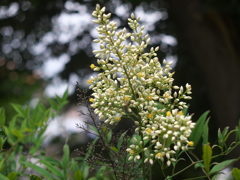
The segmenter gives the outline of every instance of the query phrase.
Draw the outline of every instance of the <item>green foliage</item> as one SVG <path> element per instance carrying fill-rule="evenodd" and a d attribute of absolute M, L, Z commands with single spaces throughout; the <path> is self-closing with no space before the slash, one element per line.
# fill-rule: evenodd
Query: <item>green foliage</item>
<path fill-rule="evenodd" d="M 88 174 L 87 164 L 83 169 L 77 159 L 70 159 L 70 151 L 67 143 L 63 147 L 63 155 L 60 161 L 45 155 L 45 150 L 41 146 L 44 139 L 44 133 L 50 120 L 55 117 L 67 102 L 68 94 L 67 90 L 61 98 L 57 96 L 55 100 L 49 99 L 50 107 L 46 108 L 43 104 L 39 103 L 34 107 L 28 106 L 22 106 L 18 104 L 12 104 L 12 108 L 14 109 L 15 113 L 11 119 L 6 118 L 4 109 L 0 107 L 0 175 L 0 179 L 15 180 L 21 177 L 28 177 L 32 180 L 36 180 L 49 179 L 49 180 L 58 179 L 65 180 L 72 179 L 76 180 L 87 179 Z M 40 175 L 29 174 L 27 168 L 29 168 Z M 32 163 L 31 159 L 35 159 L 36 162 Z"/>
<path fill-rule="evenodd" d="M 192 131 L 191 136 L 190 134 L 189 140 L 193 141 L 194 142 L 194 146 L 195 148 L 198 144 L 202 136 L 203 132 L 204 125 L 206 121 L 207 117 L 207 116 L 209 113 L 209 111 L 208 111 L 204 113 L 203 113 L 199 119 L 197 121 L 193 130 Z"/>
<path fill-rule="evenodd" d="M 235 180 L 239 180 L 240 178 L 240 169 L 236 168 L 233 168 L 232 173 L 233 178 L 235 178 Z"/>

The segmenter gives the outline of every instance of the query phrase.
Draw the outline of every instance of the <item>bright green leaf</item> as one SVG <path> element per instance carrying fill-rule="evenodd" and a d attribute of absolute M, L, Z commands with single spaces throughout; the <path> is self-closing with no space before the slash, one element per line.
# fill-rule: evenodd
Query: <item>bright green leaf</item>
<path fill-rule="evenodd" d="M 74 180 L 83 180 L 83 176 L 81 171 L 78 169 L 74 172 Z"/>
<path fill-rule="evenodd" d="M 9 180 L 9 178 L 8 178 L 2 174 L 0 172 L 0 179 L 3 180 Z"/>
<path fill-rule="evenodd" d="M 208 144 L 210 143 L 203 145 L 203 161 L 204 167 L 207 173 L 209 173 L 211 160 L 212 156 L 212 149 L 210 145 Z"/>
<path fill-rule="evenodd" d="M 15 172 L 11 172 L 10 175 L 9 173 L 7 177 L 10 179 L 8 180 L 16 180 L 17 178 L 17 173 Z"/>
<path fill-rule="evenodd" d="M 28 162 L 23 162 L 25 165 L 33 169 L 44 177 L 48 178 L 48 180 L 50 180 L 54 179 L 51 173 L 50 173 L 45 169 L 41 167 Z"/>
<path fill-rule="evenodd" d="M 234 180 L 240 180 L 240 169 L 236 168 L 233 168 L 232 172 L 232 176 L 236 179 Z"/>
<path fill-rule="evenodd" d="M 113 146 L 111 147 L 110 147 L 113 151 L 118 152 L 120 151 L 115 147 Z"/>
<path fill-rule="evenodd" d="M 88 125 L 90 130 L 94 131 L 94 132 L 98 137 L 99 133 L 96 127 L 92 125 L 88 124 L 90 125 Z"/>
<path fill-rule="evenodd" d="M 47 161 L 43 160 L 40 160 L 39 162 L 45 165 L 48 170 L 61 179 L 63 179 L 63 174 L 62 174 L 60 169 L 57 168 L 52 164 Z"/>
<path fill-rule="evenodd" d="M 91 177 L 93 178 L 89 178 L 88 180 L 99 180 L 95 177 Z"/>
<path fill-rule="evenodd" d="M 209 111 L 205 111 L 207 112 L 203 113 L 197 121 L 195 126 L 193 130 L 192 131 L 191 136 L 190 134 L 189 140 L 194 142 L 194 147 L 196 147 L 199 142 L 203 132 L 203 127 L 207 118 L 207 117 L 209 113 Z"/>
<path fill-rule="evenodd" d="M 64 171 L 66 172 L 69 161 L 69 153 L 70 155 L 69 148 L 69 147 L 66 143 L 63 148 L 63 155 L 61 163 Z"/>

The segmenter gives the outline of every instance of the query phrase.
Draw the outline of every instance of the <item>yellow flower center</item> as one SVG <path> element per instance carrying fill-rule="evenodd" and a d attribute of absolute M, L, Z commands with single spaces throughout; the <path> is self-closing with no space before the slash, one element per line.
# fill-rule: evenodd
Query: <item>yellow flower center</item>
<path fill-rule="evenodd" d="M 121 119 L 121 117 L 116 117 L 115 120 L 119 122 Z"/>
<path fill-rule="evenodd" d="M 111 89 L 109 89 L 109 92 L 112 96 L 114 93 L 115 92 Z"/>
<path fill-rule="evenodd" d="M 92 78 L 91 80 L 90 78 L 87 82 L 88 84 L 92 84 L 93 82 Z"/>
<path fill-rule="evenodd" d="M 139 77 L 144 77 L 144 73 L 140 72 L 136 75 Z"/>
<path fill-rule="evenodd" d="M 129 96 L 125 96 L 124 100 L 125 98 L 125 101 L 129 101 L 130 99 L 130 97 Z"/>
<path fill-rule="evenodd" d="M 149 128 L 147 128 L 146 131 L 147 133 L 151 133 L 153 131 Z"/>
<path fill-rule="evenodd" d="M 167 111 L 166 114 L 167 116 L 171 116 L 171 112 L 169 111 Z"/>
<path fill-rule="evenodd" d="M 157 153 L 156 156 L 156 158 L 161 158 L 162 157 L 162 153 Z"/>
<path fill-rule="evenodd" d="M 164 96 L 165 98 L 169 98 L 170 97 L 169 93 L 165 93 Z"/>
<path fill-rule="evenodd" d="M 91 64 L 90 67 L 92 69 L 94 69 L 96 66 L 93 64 Z"/>
<path fill-rule="evenodd" d="M 182 116 L 180 115 L 183 115 L 183 113 L 184 112 L 180 111 L 179 110 L 178 115 Z"/>
<path fill-rule="evenodd" d="M 151 95 L 147 95 L 149 96 L 147 97 L 150 102 L 152 100 L 152 96 Z"/>
<path fill-rule="evenodd" d="M 149 119 L 152 119 L 154 115 L 154 113 L 150 113 L 148 116 Z"/>
<path fill-rule="evenodd" d="M 194 142 L 193 141 L 189 141 L 188 144 L 189 146 L 193 146 L 194 144 Z"/>
<path fill-rule="evenodd" d="M 129 153 L 131 155 L 133 155 L 135 153 L 134 150 L 130 150 Z"/>
<path fill-rule="evenodd" d="M 92 98 L 89 99 L 90 102 L 94 102 L 94 99 Z"/>

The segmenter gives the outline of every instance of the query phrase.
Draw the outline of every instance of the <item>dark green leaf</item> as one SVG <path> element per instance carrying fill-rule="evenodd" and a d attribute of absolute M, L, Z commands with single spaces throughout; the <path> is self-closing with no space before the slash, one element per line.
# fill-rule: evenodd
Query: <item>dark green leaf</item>
<path fill-rule="evenodd" d="M 102 166 L 97 172 L 96 177 L 98 179 L 103 179 L 105 168 L 106 170 L 106 166 Z"/>
<path fill-rule="evenodd" d="M 112 137 L 112 131 L 111 128 L 107 134 L 107 143 L 109 143 L 111 141 Z"/>
<path fill-rule="evenodd" d="M 1 151 L 4 144 L 7 139 L 7 136 L 5 132 L 3 127 L 0 127 L 0 149 Z"/>
<path fill-rule="evenodd" d="M 199 142 L 203 132 L 203 128 L 206 120 L 207 118 L 208 113 L 209 115 L 209 111 L 206 111 L 206 112 L 202 114 L 200 118 L 198 119 L 194 128 L 192 131 L 191 136 L 190 134 L 189 140 L 194 142 L 194 147 L 196 147 Z"/>
<path fill-rule="evenodd" d="M 35 175 L 30 175 L 30 180 L 41 180 L 43 179 Z"/>
<path fill-rule="evenodd" d="M 208 142 L 207 144 L 203 145 L 203 160 L 204 168 L 206 171 L 206 173 L 209 173 L 211 160 L 212 158 L 212 149 L 210 145 L 209 144 Z"/>
<path fill-rule="evenodd" d="M 203 127 L 202 137 L 203 139 L 203 145 L 207 144 L 208 142 L 209 130 L 208 126 L 209 118 L 205 123 Z"/>
<path fill-rule="evenodd" d="M 231 160 L 227 160 L 217 164 L 213 166 L 213 167 L 210 172 L 212 174 L 216 173 L 224 169 L 236 161 L 238 160 L 236 159 L 229 159 Z"/>
<path fill-rule="evenodd" d="M 195 169 L 200 168 L 204 168 L 204 167 L 203 163 L 196 163 L 194 166 Z"/>
<path fill-rule="evenodd" d="M 5 110 L 2 108 L 0 108 L 0 126 L 4 126 L 5 124 L 6 118 L 5 114 Z"/>
<path fill-rule="evenodd" d="M 120 139 L 119 137 L 117 147 L 118 151 L 120 151 L 123 141 L 124 138 L 127 132 L 126 130 L 125 132 L 121 134 Z"/>

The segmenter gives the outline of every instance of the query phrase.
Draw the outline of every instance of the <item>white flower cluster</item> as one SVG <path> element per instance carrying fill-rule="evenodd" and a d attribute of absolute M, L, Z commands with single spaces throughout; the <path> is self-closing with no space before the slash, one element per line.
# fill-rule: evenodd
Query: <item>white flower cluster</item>
<path fill-rule="evenodd" d="M 145 152 L 145 162 L 149 162 L 153 164 L 154 160 L 158 159 L 162 160 L 167 159 L 167 164 L 170 165 L 172 161 L 176 161 L 173 157 L 176 151 L 180 150 L 186 150 L 188 146 L 193 144 L 187 141 L 195 124 L 191 120 L 191 116 L 183 114 L 181 110 L 188 107 L 181 99 L 191 99 L 191 87 L 188 83 L 184 91 L 184 87 L 173 86 L 174 79 L 172 77 L 174 73 L 171 72 L 171 63 L 167 63 L 164 59 L 162 66 L 156 56 L 156 52 L 159 48 L 151 48 L 149 53 L 144 52 L 151 39 L 143 33 L 144 27 L 140 27 L 138 22 L 139 18 L 135 19 L 133 13 L 128 20 L 133 32 L 127 33 L 126 29 L 118 30 L 116 22 L 108 20 L 112 14 L 105 14 L 105 8 L 101 9 L 98 4 L 92 15 L 97 18 L 94 22 L 99 25 L 97 29 L 99 37 L 93 41 L 100 44 L 100 50 L 93 51 L 98 59 L 98 66 L 93 65 L 89 66 L 95 71 L 102 71 L 95 77 L 91 77 L 88 81 L 90 87 L 94 92 L 90 101 L 95 109 L 95 112 L 105 123 L 114 124 L 120 121 L 123 116 L 133 115 L 136 117 L 134 121 L 137 126 L 136 133 L 141 134 L 142 139 L 135 139 L 134 143 L 127 149 L 130 155 L 129 160 L 133 159 L 136 160 L 140 159 L 140 153 Z M 143 141 L 151 142 L 149 148 L 145 146 Z"/>

